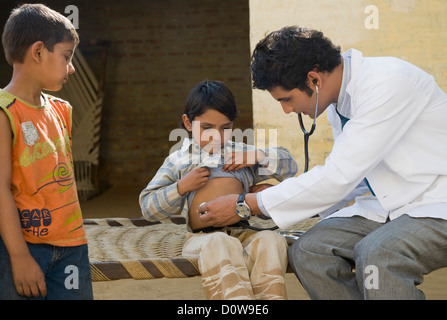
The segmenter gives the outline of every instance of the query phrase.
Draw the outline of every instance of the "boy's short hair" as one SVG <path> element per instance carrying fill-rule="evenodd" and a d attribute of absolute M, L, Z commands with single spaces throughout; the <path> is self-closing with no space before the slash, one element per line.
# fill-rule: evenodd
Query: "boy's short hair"
<path fill-rule="evenodd" d="M 52 52 L 55 44 L 67 41 L 73 41 L 77 46 L 79 43 L 79 37 L 75 28 L 68 18 L 42 4 L 24 4 L 12 10 L 11 14 L 5 25 L 2 37 L 2 43 L 7 61 L 11 65 L 16 62 L 23 64 L 27 49 L 34 43 L 38 41 L 42 41 L 47 49 Z"/>
<path fill-rule="evenodd" d="M 230 121 L 234 121 L 238 114 L 235 99 L 231 91 L 223 82 L 214 80 L 205 80 L 196 84 L 189 94 L 185 102 L 184 109 L 184 114 L 188 116 L 189 121 L 193 121 L 195 117 L 199 116 L 209 109 L 213 109 L 227 116 Z"/>
<path fill-rule="evenodd" d="M 280 86 L 287 90 L 292 90 L 297 88 L 311 96 L 312 92 L 307 83 L 307 76 L 308 72 L 316 69 L 321 72 L 330 72 L 341 63 L 340 47 L 335 46 L 322 32 L 310 29 L 294 26 L 290 26 L 270 33 L 262 40 L 255 47 L 251 61 L 251 68 L 253 79 L 253 87 L 262 90 L 271 90 L 278 86 Z"/>

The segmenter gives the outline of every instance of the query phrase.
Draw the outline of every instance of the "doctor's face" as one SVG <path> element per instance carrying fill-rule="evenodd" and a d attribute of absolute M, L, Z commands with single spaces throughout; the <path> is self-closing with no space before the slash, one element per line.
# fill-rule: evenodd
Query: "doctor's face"
<path fill-rule="evenodd" d="M 313 119 L 315 115 L 316 97 L 315 90 L 310 98 L 305 92 L 300 90 L 296 88 L 289 91 L 280 86 L 278 86 L 269 91 L 269 92 L 275 100 L 279 101 L 282 107 L 284 112 L 287 114 L 294 112 L 298 114 L 302 113 L 308 116 Z M 321 113 L 324 109 L 319 106 L 317 116 Z"/>

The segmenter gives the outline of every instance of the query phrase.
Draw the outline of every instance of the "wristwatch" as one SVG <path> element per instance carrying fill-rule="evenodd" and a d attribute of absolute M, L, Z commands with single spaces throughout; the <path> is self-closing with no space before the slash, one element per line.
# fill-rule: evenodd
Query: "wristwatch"
<path fill-rule="evenodd" d="M 236 211 L 237 215 L 241 217 L 242 219 L 246 219 L 246 220 L 250 219 L 251 215 L 251 210 L 247 203 L 245 201 L 245 197 L 246 193 L 242 193 L 238 198 L 236 205 Z"/>

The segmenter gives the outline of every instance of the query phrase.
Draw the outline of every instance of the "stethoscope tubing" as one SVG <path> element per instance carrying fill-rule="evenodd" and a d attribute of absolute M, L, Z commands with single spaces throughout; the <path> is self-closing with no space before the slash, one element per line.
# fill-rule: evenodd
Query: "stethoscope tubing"
<path fill-rule="evenodd" d="M 304 173 L 308 171 L 309 159 L 308 148 L 309 138 L 314 132 L 316 128 L 316 121 L 318 110 L 318 99 L 319 95 L 318 86 L 316 86 L 316 101 L 315 114 L 314 118 L 313 123 L 309 132 L 305 129 L 304 124 L 302 118 L 302 113 L 299 113 L 298 116 L 300 127 L 304 135 L 304 144 L 305 158 L 305 162 Z"/>
<path fill-rule="evenodd" d="M 304 135 L 304 140 L 305 160 L 305 164 L 304 173 L 308 171 L 309 159 L 308 148 L 309 138 L 314 132 L 316 128 L 316 122 L 318 106 L 318 97 L 319 93 L 318 90 L 318 86 L 316 86 L 316 103 L 315 114 L 313 123 L 309 132 L 305 129 L 301 113 L 298 114 L 298 116 L 300 127 Z M 251 229 L 251 230 L 260 231 L 268 230 L 272 231 L 277 229 L 280 227 L 276 226 L 269 228 L 260 228 L 243 224 L 245 225 L 241 225 L 242 228 Z"/>

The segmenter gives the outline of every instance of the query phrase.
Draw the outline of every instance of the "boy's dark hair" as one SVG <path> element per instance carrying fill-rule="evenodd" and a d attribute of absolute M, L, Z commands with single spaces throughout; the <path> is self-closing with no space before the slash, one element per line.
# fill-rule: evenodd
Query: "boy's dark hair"
<path fill-rule="evenodd" d="M 186 114 L 191 123 L 195 117 L 199 116 L 209 109 L 213 109 L 227 116 L 232 122 L 236 118 L 238 114 L 234 97 L 230 89 L 221 81 L 214 81 L 207 80 L 197 83 L 187 97 L 184 107 L 184 114 Z"/>
<path fill-rule="evenodd" d="M 251 68 L 253 79 L 253 87 L 262 90 L 271 90 L 279 85 L 286 90 L 291 90 L 297 88 L 311 96 L 312 92 L 307 81 L 307 76 L 308 72 L 316 69 L 321 72 L 330 72 L 341 63 L 340 47 L 336 47 L 323 33 L 315 30 L 294 26 L 290 26 L 271 33 L 258 43 L 255 47 L 251 61 Z"/>
<path fill-rule="evenodd" d="M 47 49 L 52 52 L 55 44 L 66 41 L 73 41 L 77 46 L 79 43 L 79 38 L 76 30 L 71 22 L 66 17 L 42 4 L 24 4 L 12 10 L 11 14 L 5 25 L 2 37 L 2 43 L 7 61 L 12 66 L 14 62 L 23 63 L 26 52 L 31 45 L 38 41 L 42 41 Z"/>

